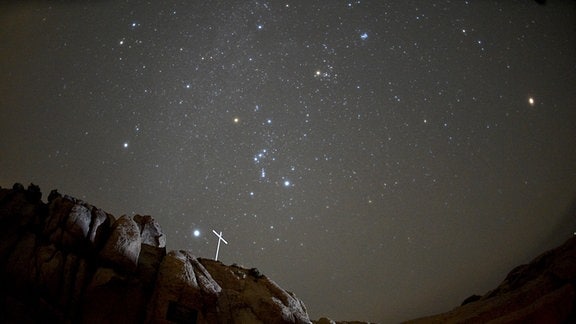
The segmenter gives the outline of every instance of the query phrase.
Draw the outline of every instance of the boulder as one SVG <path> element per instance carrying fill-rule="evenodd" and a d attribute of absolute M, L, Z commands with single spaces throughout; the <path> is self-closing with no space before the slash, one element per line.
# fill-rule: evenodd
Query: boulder
<path fill-rule="evenodd" d="M 206 316 L 209 312 L 209 310 L 216 307 L 216 302 L 221 289 L 208 272 L 198 263 L 193 262 L 194 257 L 183 251 L 170 251 L 163 260 L 159 270 L 154 292 L 148 308 L 147 323 L 154 323 L 168 321 L 184 321 L 193 322 L 197 320 L 201 323 L 207 320 Z"/>
<path fill-rule="evenodd" d="M 81 323 L 141 323 L 144 321 L 146 302 L 147 298 L 141 282 L 138 278 L 128 275 L 119 274 L 115 269 L 104 267 L 100 267 L 95 272 L 83 295 L 82 310 L 79 315 Z"/>
<path fill-rule="evenodd" d="M 89 239 L 88 234 L 89 234 L 92 217 L 90 209 L 83 205 L 73 204 L 67 217 L 65 218 L 63 226 L 62 240 L 61 244 L 69 249 L 74 249 L 78 247 L 82 247 L 89 243 Z"/>
<path fill-rule="evenodd" d="M 108 214 L 102 210 L 93 206 L 91 212 L 92 218 L 89 232 L 88 233 L 88 239 L 94 248 L 98 248 L 102 246 L 105 242 L 105 238 L 109 233 L 111 226 L 115 221 L 114 217 Z"/>
<path fill-rule="evenodd" d="M 163 234 L 159 224 L 150 216 L 135 215 L 133 219 L 137 223 L 140 230 L 140 235 L 142 239 L 142 243 L 156 247 L 164 248 L 166 244 L 166 239 L 164 234 Z"/>
<path fill-rule="evenodd" d="M 48 205 L 49 211 L 48 217 L 43 228 L 43 236 L 47 237 L 50 243 L 62 246 L 62 240 L 64 233 L 65 228 L 64 224 L 66 224 L 68 216 L 75 204 L 75 202 L 65 197 L 60 197 L 55 199 Z"/>
<path fill-rule="evenodd" d="M 220 322 L 233 323 L 311 323 L 304 304 L 291 293 L 281 288 L 273 281 L 262 275 L 254 276 L 254 270 L 235 266 L 227 266 L 217 261 L 206 259 L 199 259 L 200 263 L 205 267 L 207 271 L 222 289 L 219 299 L 219 308 L 226 310 L 215 314 Z"/>
<path fill-rule="evenodd" d="M 103 248 L 100 252 L 100 258 L 106 263 L 110 263 L 118 269 L 122 271 L 133 272 L 136 270 L 138 263 L 138 258 L 140 253 L 142 241 L 138 225 L 130 218 L 124 215 L 119 218 L 112 226 L 112 231 Z"/>

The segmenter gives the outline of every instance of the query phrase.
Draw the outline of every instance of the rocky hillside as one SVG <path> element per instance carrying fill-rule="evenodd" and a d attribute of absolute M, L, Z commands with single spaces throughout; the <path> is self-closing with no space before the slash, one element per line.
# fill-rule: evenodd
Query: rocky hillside
<path fill-rule="evenodd" d="M 407 322 L 414 324 L 439 323 L 545 323 L 576 323 L 576 237 L 569 240 L 559 247 L 542 254 L 528 264 L 519 266 L 512 270 L 498 287 L 482 296 L 474 295 L 469 297 L 458 307 L 448 312 Z"/>
<path fill-rule="evenodd" d="M 304 304 L 291 293 L 284 290 L 257 270 L 225 265 L 216 261 L 198 258 L 186 250 L 166 253 L 165 238 L 158 223 L 150 216 L 116 217 L 82 201 L 51 191 L 46 204 L 42 202 L 39 188 L 32 185 L 26 188 L 16 183 L 12 189 L 0 189 L 0 291 L 0 323 L 60 323 L 64 322 L 85 323 L 310 323 Z"/>

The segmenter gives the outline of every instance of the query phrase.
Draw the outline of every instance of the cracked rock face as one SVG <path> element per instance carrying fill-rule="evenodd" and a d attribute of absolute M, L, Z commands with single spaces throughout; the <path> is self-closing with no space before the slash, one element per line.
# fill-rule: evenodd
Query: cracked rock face
<path fill-rule="evenodd" d="M 150 216 L 122 216 L 118 218 L 82 201 L 51 191 L 47 203 L 42 203 L 40 189 L 32 184 L 28 189 L 17 184 L 11 189 L 0 189 L 0 305 L 0 322 L 33 323 L 37 322 L 124 323 L 310 323 L 304 304 L 291 293 L 284 290 L 256 270 L 224 265 L 217 261 L 196 258 L 190 251 L 174 251 L 166 253 L 166 238 L 157 222 Z"/>

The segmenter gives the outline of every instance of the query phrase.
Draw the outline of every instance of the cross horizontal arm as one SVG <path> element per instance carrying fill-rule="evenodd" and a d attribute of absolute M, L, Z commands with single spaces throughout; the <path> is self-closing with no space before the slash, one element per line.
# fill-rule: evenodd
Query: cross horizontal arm
<path fill-rule="evenodd" d="M 214 230 L 213 229 L 213 233 L 220 238 L 218 239 L 222 241 L 226 244 L 228 244 L 228 242 L 222 237 L 222 233 L 221 232 L 219 233 Z"/>

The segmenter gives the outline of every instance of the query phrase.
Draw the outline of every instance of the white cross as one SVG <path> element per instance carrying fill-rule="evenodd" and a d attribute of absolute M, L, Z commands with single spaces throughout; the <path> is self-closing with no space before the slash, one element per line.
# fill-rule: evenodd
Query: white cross
<path fill-rule="evenodd" d="M 216 253 L 215 259 L 217 262 L 218 258 L 219 250 L 220 246 L 220 242 L 222 241 L 226 244 L 228 244 L 226 240 L 224 240 L 222 236 L 222 232 L 218 233 L 217 232 L 213 230 L 213 232 L 217 237 L 218 235 L 218 243 Z"/>

